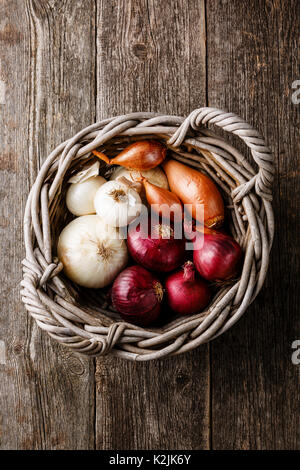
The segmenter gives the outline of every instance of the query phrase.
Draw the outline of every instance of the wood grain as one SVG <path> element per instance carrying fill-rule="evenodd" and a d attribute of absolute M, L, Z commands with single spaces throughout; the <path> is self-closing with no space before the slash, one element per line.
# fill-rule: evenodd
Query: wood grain
<path fill-rule="evenodd" d="M 299 421 L 300 411 L 298 396 L 300 384 L 300 369 L 291 362 L 291 343 L 299 337 L 300 325 L 298 307 L 300 300 L 296 280 L 299 276 L 299 226 L 298 217 L 300 202 L 297 192 L 299 187 L 299 141 L 300 105 L 293 104 L 291 98 L 293 81 L 299 78 L 299 1 L 252 1 L 246 2 L 207 2 L 208 91 L 209 105 L 217 106 L 238 113 L 260 130 L 266 138 L 274 152 L 277 171 L 274 188 L 274 207 L 276 218 L 276 236 L 269 273 L 264 289 L 238 325 L 212 344 L 212 446 L 216 449 L 300 449 Z"/>
<path fill-rule="evenodd" d="M 203 1 L 193 0 L 189 2 L 173 1 L 171 9 L 169 2 L 151 1 L 121 1 L 116 4 L 107 0 L 99 0 L 97 4 L 98 19 L 97 26 L 97 118 L 141 110 L 155 111 L 186 116 L 194 107 L 205 105 L 206 96 L 205 75 L 205 14 Z M 134 364 L 108 358 L 97 360 L 96 373 L 96 449 L 204 449 L 209 447 L 209 348 L 205 346 L 193 352 L 180 357 L 145 364 L 139 363 Z"/>
<path fill-rule="evenodd" d="M 1 235 L 0 356 L 0 449 L 300 449 L 299 402 L 300 368 L 291 363 L 292 341 L 299 339 L 300 323 L 298 309 L 300 301 L 297 280 L 299 276 L 299 144 L 300 105 L 292 104 L 292 83 L 299 78 L 299 32 L 300 20 L 298 0 L 205 1 L 199 0 L 181 1 L 137 0 L 112 2 L 108 0 L 0 0 L 0 231 Z M 24 256 L 22 228 L 22 216 L 27 195 L 42 161 L 57 144 L 97 119 L 128 112 L 144 110 L 183 115 L 204 104 L 226 108 L 241 115 L 264 134 L 274 151 L 277 168 L 274 203 L 277 229 L 270 270 L 265 287 L 238 325 L 212 344 L 179 357 L 148 363 L 131 363 L 108 357 L 92 361 L 74 354 L 58 345 L 29 320 L 20 301 L 21 260 Z M 234 143 L 244 149 L 234 138 Z"/>
<path fill-rule="evenodd" d="M 95 120 L 95 92 L 95 13 L 93 1 L 86 1 L 84 10 L 80 1 L 31 1 L 5 0 L 0 2 L 0 42 L 1 80 L 5 87 L 5 104 L 0 104 L 1 176 L 1 273 L 6 273 L 1 282 L 1 326 L 0 339 L 5 350 L 5 364 L 0 364 L 0 380 L 1 412 L 0 445 L 2 449 L 85 449 L 94 447 L 94 374 L 93 363 L 60 347 L 28 319 L 20 300 L 19 287 L 21 276 L 21 261 L 24 256 L 22 233 L 22 217 L 29 188 L 34 181 L 39 166 L 51 149 L 83 127 Z"/>

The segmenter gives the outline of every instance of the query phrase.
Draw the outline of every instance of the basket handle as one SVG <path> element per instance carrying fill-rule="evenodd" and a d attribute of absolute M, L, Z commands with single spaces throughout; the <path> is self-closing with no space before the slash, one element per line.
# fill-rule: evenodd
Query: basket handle
<path fill-rule="evenodd" d="M 204 107 L 195 110 L 188 116 L 168 141 L 170 145 L 177 147 L 181 145 L 185 138 L 189 129 L 199 130 L 200 126 L 206 124 L 212 124 L 234 134 L 239 136 L 251 150 L 252 157 L 259 167 L 258 173 L 246 183 L 239 186 L 232 192 L 235 201 L 239 201 L 243 197 L 255 186 L 257 194 L 268 201 L 272 201 L 272 186 L 274 175 L 273 154 L 258 131 L 236 114 L 223 111 L 216 108 L 208 107 Z"/>

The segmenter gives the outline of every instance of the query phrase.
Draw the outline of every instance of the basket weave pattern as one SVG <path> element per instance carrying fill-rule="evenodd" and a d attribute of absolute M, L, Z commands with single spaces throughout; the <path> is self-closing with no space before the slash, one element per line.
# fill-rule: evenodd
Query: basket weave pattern
<path fill-rule="evenodd" d="M 259 133 L 237 115 L 207 107 L 195 110 L 186 118 L 148 113 L 134 113 L 105 120 L 87 127 L 67 141 L 59 145 L 46 159 L 29 194 L 24 217 L 24 234 L 26 257 L 23 261 L 23 275 L 21 296 L 27 310 L 41 328 L 57 341 L 77 352 L 92 356 L 110 353 L 130 360 L 145 361 L 178 354 L 188 351 L 222 334 L 238 321 L 260 291 L 266 275 L 274 231 L 274 221 L 271 203 L 272 196 L 271 191 L 274 170 L 272 154 Z M 244 261 L 240 278 L 230 285 L 221 288 L 205 311 L 192 316 L 176 318 L 163 327 L 146 329 L 122 321 L 115 311 L 108 303 L 105 293 L 81 289 L 69 282 L 62 274 L 62 265 L 55 256 L 57 237 L 66 222 L 60 214 L 68 175 L 93 158 L 90 152 L 96 148 L 113 156 L 133 141 L 152 137 L 159 139 L 167 146 L 172 157 L 207 174 L 218 184 L 223 194 L 225 205 L 230 213 L 230 226 L 232 234 L 244 250 Z M 250 149 L 256 165 L 255 169 L 244 156 L 224 139 L 208 128 L 204 124 L 212 125 L 239 136 Z"/>

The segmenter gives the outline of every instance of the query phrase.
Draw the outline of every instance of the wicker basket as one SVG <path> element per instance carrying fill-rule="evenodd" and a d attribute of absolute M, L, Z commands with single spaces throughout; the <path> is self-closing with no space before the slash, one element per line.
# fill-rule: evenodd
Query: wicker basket
<path fill-rule="evenodd" d="M 260 291 L 266 275 L 274 230 L 274 222 L 271 204 L 271 189 L 274 171 L 272 154 L 259 133 L 243 120 L 234 114 L 207 107 L 195 110 L 186 118 L 148 113 L 134 113 L 104 120 L 88 127 L 57 147 L 45 161 L 30 192 L 25 210 L 24 223 L 26 257 L 23 262 L 22 299 L 27 310 L 41 328 L 57 341 L 77 352 L 91 356 L 111 354 L 131 360 L 144 361 L 175 355 L 188 351 L 222 334 L 237 322 Z M 124 322 L 107 302 L 106 292 L 83 289 L 73 284 L 63 276 L 61 263 L 55 258 L 57 237 L 62 228 L 68 221 L 68 213 L 65 209 L 65 187 L 69 176 L 94 156 L 90 152 L 96 148 L 113 156 L 131 142 L 146 137 L 159 139 L 165 143 L 174 158 L 202 171 L 211 177 L 220 187 L 228 210 L 232 234 L 244 250 L 244 263 L 240 279 L 232 284 L 221 287 L 206 311 L 191 316 L 176 318 L 163 327 L 146 329 Z M 225 140 L 207 128 L 205 124 L 213 125 L 239 136 L 250 149 L 256 165 L 255 169 L 243 155 Z M 109 169 L 103 164 L 101 169 L 104 174 Z"/>

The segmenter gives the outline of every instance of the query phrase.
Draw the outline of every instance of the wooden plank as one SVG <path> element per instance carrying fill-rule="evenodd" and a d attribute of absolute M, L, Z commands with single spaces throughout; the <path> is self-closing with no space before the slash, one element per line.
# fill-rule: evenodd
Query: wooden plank
<path fill-rule="evenodd" d="M 1 260 L 2 283 L 1 301 L 1 333 L 0 390 L 1 404 L 0 445 L 2 449 L 85 449 L 94 447 L 94 425 L 93 362 L 75 355 L 59 346 L 28 319 L 20 300 L 19 287 L 21 276 L 21 261 L 24 256 L 22 233 L 22 218 L 26 199 L 29 189 L 35 178 L 39 164 L 55 146 L 94 120 L 95 116 L 94 92 L 95 88 L 95 9 L 93 0 L 87 0 L 83 9 L 81 1 L 35 1 L 1 0 L 0 5 L 0 82 L 1 86 L 0 125 L 1 156 L 0 161 L 1 211 L 0 222 L 2 255 Z"/>
<path fill-rule="evenodd" d="M 95 17 L 97 12 L 98 33 L 97 76 L 97 118 L 137 110 L 149 110 L 183 115 L 206 102 L 205 67 L 205 18 L 203 1 L 195 0 L 162 5 L 158 1 L 111 2 L 86 0 L 83 9 L 80 1 L 28 0 L 24 5 L 16 0 L 1 0 L 0 5 L 0 191 L 2 204 L 0 211 L 2 288 L 1 292 L 0 373 L 0 449 L 86 449 L 94 447 L 94 437 L 97 449 L 196 449 L 212 447 L 218 449 L 300 449 L 298 392 L 299 388 L 299 368 L 291 363 L 291 343 L 299 337 L 299 320 L 296 313 L 299 297 L 294 281 L 299 271 L 299 248 L 295 248 L 299 235 L 297 186 L 299 175 L 297 144 L 300 105 L 291 103 L 292 83 L 299 78 L 299 20 L 297 0 L 233 2 L 207 2 L 209 104 L 230 109 L 242 115 L 264 133 L 274 150 L 278 172 L 274 205 L 277 219 L 277 236 L 272 256 L 272 263 L 265 289 L 239 324 L 212 345 L 212 380 L 209 371 L 209 347 L 204 347 L 181 357 L 144 364 L 134 364 L 107 358 L 97 360 L 96 379 L 96 436 L 94 436 L 94 398 L 93 362 L 72 354 L 52 341 L 27 318 L 19 299 L 20 263 L 24 253 L 22 241 L 22 216 L 27 194 L 41 162 L 55 145 L 95 119 Z M 212 435 L 209 430 L 209 413 L 212 417 Z M 212 410 L 208 405 L 212 393 Z"/>
<path fill-rule="evenodd" d="M 298 397 L 300 382 L 300 369 L 291 362 L 292 342 L 299 338 L 300 324 L 298 311 L 299 295 L 295 282 L 299 275 L 299 224 L 297 220 L 300 208 L 297 185 L 299 181 L 299 119 L 300 105 L 293 104 L 291 100 L 293 81 L 299 79 L 299 4 L 298 0 L 265 2 L 258 0 L 243 2 L 236 0 L 229 2 L 207 2 L 208 91 L 209 105 L 217 106 L 238 113 L 260 130 L 266 138 L 274 152 L 277 172 L 274 187 L 274 205 L 277 231 L 268 278 L 263 291 L 238 325 L 214 343 L 212 349 L 212 447 L 216 449 L 300 449 L 299 418 L 300 410 Z"/>
<path fill-rule="evenodd" d="M 143 0 L 112 2 L 108 0 L 97 0 L 97 21 L 97 118 L 101 118 L 139 110 L 185 115 L 195 107 L 206 104 L 205 66 L 205 19 L 204 2 L 200 0 L 163 2 L 156 0 Z M 113 358 L 99 358 L 96 363 L 96 449 L 204 449 L 209 447 L 209 348 L 205 346 L 193 352 L 179 357 L 144 364 L 127 362 Z"/>

